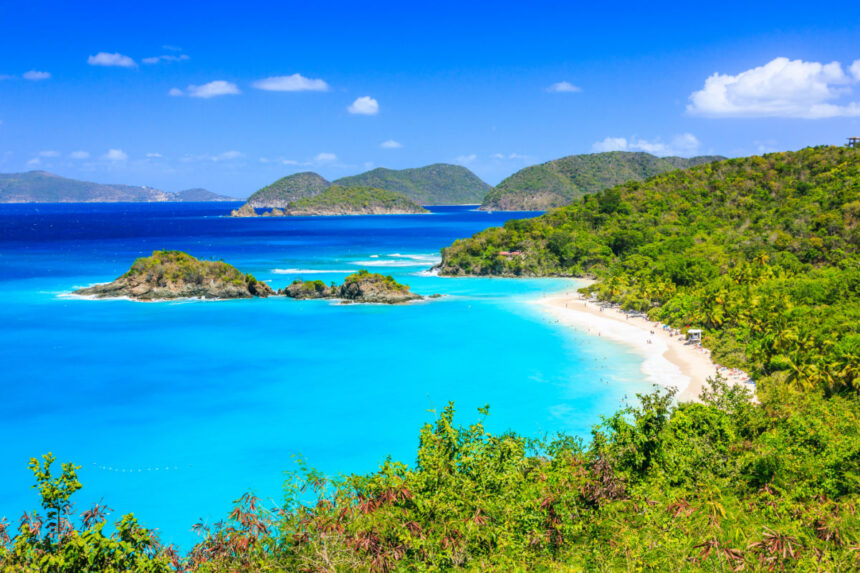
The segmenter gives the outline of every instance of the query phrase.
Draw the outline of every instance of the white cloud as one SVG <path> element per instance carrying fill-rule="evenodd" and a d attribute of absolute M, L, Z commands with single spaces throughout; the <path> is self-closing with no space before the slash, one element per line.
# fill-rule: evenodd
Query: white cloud
<path fill-rule="evenodd" d="M 581 88 L 570 83 L 566 81 L 562 81 L 553 84 L 547 88 L 547 92 L 558 93 L 573 93 L 580 92 L 583 90 Z"/>
<path fill-rule="evenodd" d="M 45 150 L 40 152 L 39 151 L 38 156 L 44 158 L 54 158 L 59 156 L 60 154 L 58 151 L 54 150 Z"/>
<path fill-rule="evenodd" d="M 274 76 L 259 80 L 253 83 L 253 87 L 261 90 L 270 91 L 295 92 L 304 91 L 329 91 L 329 86 L 324 80 L 307 78 L 297 73 L 287 76 Z"/>
<path fill-rule="evenodd" d="M 12 75 L 2 74 L 0 74 L 0 81 L 12 79 L 13 77 Z"/>
<path fill-rule="evenodd" d="M 26 165 L 32 167 L 37 166 L 41 164 L 41 160 L 37 157 L 31 159 L 26 162 Z"/>
<path fill-rule="evenodd" d="M 315 157 L 315 161 L 321 163 L 326 162 L 330 162 L 334 161 L 338 158 L 335 154 L 322 152 Z"/>
<path fill-rule="evenodd" d="M 79 160 L 87 159 L 90 157 L 90 153 L 86 151 L 80 150 L 78 151 L 74 151 L 69 154 L 69 158 Z"/>
<path fill-rule="evenodd" d="M 150 158 L 161 158 L 164 156 L 160 153 L 154 152 L 150 152 L 145 154 L 145 157 Z"/>
<path fill-rule="evenodd" d="M 167 62 L 174 62 L 185 61 L 190 59 L 190 57 L 184 54 L 178 55 L 163 55 L 152 57 L 146 57 L 141 60 L 143 64 L 153 65 L 158 63 L 162 61 Z"/>
<path fill-rule="evenodd" d="M 833 103 L 851 93 L 850 85 L 860 82 L 860 59 L 851 64 L 846 75 L 839 61 L 825 64 L 779 57 L 762 66 L 745 71 L 735 76 L 715 73 L 706 80 L 703 89 L 690 94 L 687 113 L 709 117 L 775 117 L 811 119 L 860 116 L 860 102 Z"/>
<path fill-rule="evenodd" d="M 624 137 L 608 137 L 592 145 L 592 150 L 596 152 L 623 151 L 640 151 L 659 156 L 677 155 L 684 156 L 694 155 L 700 147 L 700 142 L 693 134 L 685 133 L 673 137 L 670 142 L 664 142 L 659 138 L 649 140 L 633 137 L 629 139 Z"/>
<path fill-rule="evenodd" d="M 514 153 L 505 154 L 503 153 L 496 153 L 491 155 L 491 158 L 499 160 L 506 160 L 527 161 L 531 160 L 531 157 L 522 154 Z"/>
<path fill-rule="evenodd" d="M 51 74 L 49 72 L 33 70 L 24 73 L 22 76 L 25 80 L 36 81 L 45 80 L 51 78 Z"/>
<path fill-rule="evenodd" d="M 124 161 L 128 159 L 128 155 L 120 149 L 110 149 L 107 153 L 102 156 L 102 159 L 113 161 Z"/>
<path fill-rule="evenodd" d="M 363 96 L 356 99 L 348 108 L 349 113 L 353 114 L 368 115 L 376 115 L 380 109 L 377 100 L 368 96 Z"/>
<path fill-rule="evenodd" d="M 212 157 L 211 159 L 216 162 L 220 161 L 233 160 L 238 159 L 244 157 L 244 154 L 238 151 L 234 150 L 230 150 L 217 155 Z"/>
<path fill-rule="evenodd" d="M 458 156 L 456 160 L 458 163 L 467 164 L 473 162 L 477 159 L 477 155 L 473 154 L 468 154 L 470 155 L 462 155 Z"/>
<path fill-rule="evenodd" d="M 118 53 L 99 52 L 98 54 L 89 56 L 87 62 L 90 66 L 114 67 L 133 68 L 138 67 L 136 63 L 131 57 Z"/>
<path fill-rule="evenodd" d="M 401 143 L 394 140 L 386 140 L 380 144 L 380 147 L 384 149 L 398 149 L 404 147 Z"/>
<path fill-rule="evenodd" d="M 235 83 L 218 80 L 202 85 L 189 85 L 185 91 L 178 88 L 173 88 L 169 90 L 168 95 L 176 97 L 186 95 L 190 97 L 202 98 L 206 99 L 218 96 L 240 94 L 241 92 Z"/>

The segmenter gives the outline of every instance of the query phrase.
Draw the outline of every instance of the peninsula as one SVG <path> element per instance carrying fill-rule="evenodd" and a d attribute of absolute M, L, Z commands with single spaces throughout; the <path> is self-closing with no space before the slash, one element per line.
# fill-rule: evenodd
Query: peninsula
<path fill-rule="evenodd" d="M 214 202 L 235 201 L 235 198 L 220 195 L 204 189 L 197 188 L 174 192 L 163 191 L 152 187 L 115 184 L 103 184 L 66 178 L 44 171 L 30 171 L 23 173 L 10 173 L 0 174 L 0 203 L 102 203 L 125 202 Z"/>

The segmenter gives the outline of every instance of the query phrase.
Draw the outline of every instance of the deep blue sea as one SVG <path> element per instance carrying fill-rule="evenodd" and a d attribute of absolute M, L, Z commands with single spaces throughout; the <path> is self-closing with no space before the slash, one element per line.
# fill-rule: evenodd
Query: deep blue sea
<path fill-rule="evenodd" d="M 279 504 L 285 471 L 295 469 L 294 455 L 302 455 L 308 464 L 330 474 L 373 471 L 387 455 L 410 464 L 414 460 L 419 428 L 452 400 L 462 424 L 475 421 L 478 406 L 491 405 L 487 426 L 494 431 L 513 430 L 531 436 L 562 431 L 588 437 L 591 426 L 620 406 L 625 395 L 644 390 L 638 356 L 615 343 L 560 327 L 527 301 L 577 285 L 569 280 L 455 279 L 430 276 L 425 271 L 438 260 L 440 247 L 524 213 L 482 213 L 467 207 L 436 207 L 431 215 L 238 219 L 223 216 L 238 204 L 82 204 L 0 205 L 0 515 L 16 522 L 22 511 L 39 507 L 27 465 L 29 458 L 48 452 L 78 464 L 84 489 L 76 495 L 79 511 L 101 498 L 118 515 L 133 511 L 146 526 L 159 529 L 163 539 L 188 549 L 195 539 L 189 528 L 200 518 L 211 522 L 226 517 L 232 501 L 248 490 Z M 202 258 L 222 259 L 278 288 L 298 277 L 341 282 L 345 275 L 362 268 L 390 274 L 420 294 L 442 293 L 440 300 L 403 306 L 349 305 L 278 298 L 231 301 L 138 302 L 84 300 L 67 295 L 74 288 L 115 279 L 136 259 L 159 249 L 179 249 Z"/>

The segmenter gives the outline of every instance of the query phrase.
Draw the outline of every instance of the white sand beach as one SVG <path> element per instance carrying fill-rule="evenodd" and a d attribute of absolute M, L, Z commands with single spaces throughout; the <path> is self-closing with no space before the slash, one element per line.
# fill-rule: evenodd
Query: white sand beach
<path fill-rule="evenodd" d="M 589 334 L 608 338 L 628 345 L 643 356 L 642 370 L 650 382 L 664 386 L 678 388 L 678 401 L 696 401 L 708 379 L 717 375 L 718 367 L 712 361 L 708 350 L 696 344 L 688 344 L 681 334 L 663 328 L 662 324 L 649 321 L 647 317 L 622 311 L 606 304 L 590 300 L 573 290 L 569 292 L 540 299 L 536 302 L 560 322 Z M 729 383 L 746 383 L 748 376 L 744 373 L 723 368 L 719 371 Z"/>

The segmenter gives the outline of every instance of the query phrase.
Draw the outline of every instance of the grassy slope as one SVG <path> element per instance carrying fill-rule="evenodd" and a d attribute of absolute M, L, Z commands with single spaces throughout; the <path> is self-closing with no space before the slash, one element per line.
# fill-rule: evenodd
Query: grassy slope
<path fill-rule="evenodd" d="M 722 158 L 709 156 L 689 158 L 672 157 L 660 158 L 643 152 L 609 152 L 603 153 L 570 156 L 520 170 L 504 180 L 485 196 L 481 209 L 508 210 L 543 210 L 568 204 L 578 197 L 630 181 L 638 181 L 675 169 L 689 167 Z"/>
<path fill-rule="evenodd" d="M 335 181 L 336 184 L 347 186 L 369 186 L 402 193 L 414 201 L 422 205 L 479 204 L 491 187 L 481 180 L 465 167 L 445 164 L 434 164 L 425 167 L 400 170 L 378 168 L 362 174 L 342 178 Z"/>
<path fill-rule="evenodd" d="M 290 204 L 289 209 L 304 211 L 308 210 L 360 212 L 364 210 L 375 209 L 395 210 L 416 213 L 426 213 L 425 209 L 403 195 L 392 191 L 363 186 L 346 187 L 338 185 L 333 185 L 321 193 L 313 197 L 301 199 Z"/>
<path fill-rule="evenodd" d="M 251 195 L 246 201 L 256 207 L 276 207 L 281 208 L 285 207 L 291 202 L 310 197 L 319 194 L 330 186 L 329 182 L 314 172 L 303 172 L 284 177 L 267 186 L 262 188 Z"/>

